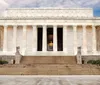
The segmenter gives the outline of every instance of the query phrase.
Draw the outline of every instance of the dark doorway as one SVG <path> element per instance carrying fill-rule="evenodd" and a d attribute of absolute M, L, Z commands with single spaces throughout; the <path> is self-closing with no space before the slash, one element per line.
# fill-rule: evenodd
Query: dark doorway
<path fill-rule="evenodd" d="M 38 27 L 37 32 L 37 43 L 38 41 L 37 47 L 37 51 L 42 51 L 42 41 L 43 29 L 42 27 Z"/>
<path fill-rule="evenodd" d="M 57 50 L 59 51 L 63 51 L 63 29 L 64 28 L 60 27 L 58 28 L 57 29 Z"/>
<path fill-rule="evenodd" d="M 52 28 L 47 28 L 47 51 L 53 51 L 53 28 L 51 27 Z"/>

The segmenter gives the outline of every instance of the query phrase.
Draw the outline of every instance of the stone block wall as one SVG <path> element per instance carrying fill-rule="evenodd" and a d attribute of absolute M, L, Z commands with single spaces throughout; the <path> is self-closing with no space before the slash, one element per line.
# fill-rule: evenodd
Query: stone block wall
<path fill-rule="evenodd" d="M 9 55 L 10 56 L 6 55 L 1 55 L 0 58 L 0 60 L 3 60 L 8 61 L 8 64 L 14 64 L 15 60 L 15 56 Z"/>
<path fill-rule="evenodd" d="M 86 63 L 90 60 L 100 60 L 100 55 L 92 55 L 88 56 L 82 56 L 82 60 L 84 61 L 84 64 L 88 64 Z"/>

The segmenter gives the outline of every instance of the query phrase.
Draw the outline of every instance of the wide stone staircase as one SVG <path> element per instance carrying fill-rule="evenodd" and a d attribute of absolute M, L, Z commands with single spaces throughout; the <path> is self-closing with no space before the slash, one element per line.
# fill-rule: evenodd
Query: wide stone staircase
<path fill-rule="evenodd" d="M 76 64 L 76 57 L 74 56 L 23 56 L 21 62 L 21 64 Z"/>
<path fill-rule="evenodd" d="M 14 64 L 0 65 L 0 75 L 100 75 L 100 66 L 85 64 L 78 65 L 76 62 L 76 57 L 74 56 L 23 56 L 21 60 L 21 63 L 19 64 Z"/>
<path fill-rule="evenodd" d="M 0 65 L 0 75 L 100 75 L 100 66 L 90 65 L 79 65 L 75 64 L 71 65 L 65 64 L 23 64 L 25 65 L 21 64 L 19 65 Z"/>

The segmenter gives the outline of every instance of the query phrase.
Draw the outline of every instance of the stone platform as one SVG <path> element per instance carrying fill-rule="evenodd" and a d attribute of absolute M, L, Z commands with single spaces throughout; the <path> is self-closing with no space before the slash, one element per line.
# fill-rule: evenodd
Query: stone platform
<path fill-rule="evenodd" d="M 74 76 L 0 76 L 0 85 L 100 85 L 100 76 L 78 76 L 72 75 Z"/>

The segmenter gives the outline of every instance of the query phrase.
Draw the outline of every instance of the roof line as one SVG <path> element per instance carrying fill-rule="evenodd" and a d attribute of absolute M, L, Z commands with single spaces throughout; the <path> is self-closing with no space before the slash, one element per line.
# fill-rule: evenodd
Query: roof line
<path fill-rule="evenodd" d="M 53 7 L 47 7 L 45 8 L 9 8 L 6 10 L 39 10 L 37 9 L 41 10 L 45 10 L 43 9 L 47 10 L 51 10 L 53 9 L 60 10 L 74 10 L 72 9 L 79 10 L 92 10 L 92 8 L 61 8 L 57 7 L 59 8 L 55 7 L 57 8 Z"/>

